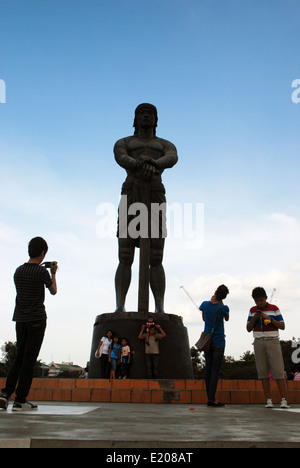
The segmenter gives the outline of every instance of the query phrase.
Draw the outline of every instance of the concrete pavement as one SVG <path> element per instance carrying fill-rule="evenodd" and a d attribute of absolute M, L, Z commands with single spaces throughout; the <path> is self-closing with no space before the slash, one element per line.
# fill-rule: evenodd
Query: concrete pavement
<path fill-rule="evenodd" d="M 58 447 L 91 448 L 95 447 L 114 448 L 174 448 L 192 449 L 208 447 L 300 447 L 300 405 L 295 405 L 291 410 L 267 409 L 260 405 L 230 405 L 224 408 L 208 408 L 204 405 L 164 404 L 135 404 L 113 403 L 57 403 L 41 402 L 37 412 L 19 413 L 12 413 L 11 406 L 7 412 L 0 411 L 0 448 L 41 448 Z"/>

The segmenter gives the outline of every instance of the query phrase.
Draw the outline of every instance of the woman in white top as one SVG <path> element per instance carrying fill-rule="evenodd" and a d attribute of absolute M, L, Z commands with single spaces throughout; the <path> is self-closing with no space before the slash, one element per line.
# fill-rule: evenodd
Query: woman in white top
<path fill-rule="evenodd" d="M 109 354 L 109 347 L 112 342 L 112 338 L 113 334 L 111 330 L 108 330 L 105 337 L 102 337 L 100 341 L 99 345 L 96 351 L 95 356 L 96 358 L 100 358 L 101 372 L 101 378 L 109 378 L 109 364 L 108 360 Z"/>

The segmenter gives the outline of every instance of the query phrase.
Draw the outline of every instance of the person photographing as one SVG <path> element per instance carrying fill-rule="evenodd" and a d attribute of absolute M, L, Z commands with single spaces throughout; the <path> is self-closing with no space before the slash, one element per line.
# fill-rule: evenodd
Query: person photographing
<path fill-rule="evenodd" d="M 224 404 L 216 400 L 216 394 L 218 382 L 226 344 L 225 339 L 224 320 L 229 322 L 229 307 L 223 304 L 223 302 L 229 294 L 229 290 L 226 285 L 221 285 L 216 290 L 210 301 L 204 301 L 199 308 L 202 313 L 202 317 L 205 324 L 205 333 L 209 333 L 213 332 L 212 341 L 209 351 L 204 354 L 206 363 L 205 378 L 206 389 L 208 401 L 206 406 L 213 407 L 222 407 Z"/>
<path fill-rule="evenodd" d="M 0 408 L 4 410 L 8 408 L 10 398 L 13 393 L 17 393 L 13 406 L 12 411 L 26 411 L 37 410 L 37 406 L 27 401 L 27 397 L 31 387 L 34 369 L 43 341 L 46 328 L 47 316 L 44 303 L 45 299 L 45 286 L 52 295 L 57 295 L 57 289 L 56 274 L 58 267 L 57 262 L 49 262 L 45 265 L 50 269 L 50 274 L 46 267 L 41 265 L 45 258 L 48 251 L 48 246 L 45 240 L 39 236 L 30 241 L 28 251 L 30 257 L 28 262 L 18 267 L 14 275 L 14 281 L 16 289 L 16 302 L 13 319 L 16 323 L 17 350 L 17 354 L 7 377 L 6 386 L 2 391 L 0 398 Z"/>

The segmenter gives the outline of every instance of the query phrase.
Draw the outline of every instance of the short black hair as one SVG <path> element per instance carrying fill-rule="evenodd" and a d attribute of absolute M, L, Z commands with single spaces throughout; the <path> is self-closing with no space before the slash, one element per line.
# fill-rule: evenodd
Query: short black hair
<path fill-rule="evenodd" d="M 264 288 L 260 287 L 258 287 L 254 289 L 252 293 L 252 297 L 255 301 L 255 299 L 266 298 L 268 297 L 266 292 Z"/>
<path fill-rule="evenodd" d="M 215 294 L 218 301 L 220 301 L 226 298 L 229 293 L 229 289 L 224 285 L 222 285 L 218 287 Z"/>
<path fill-rule="evenodd" d="M 37 237 L 32 239 L 29 243 L 28 250 L 29 255 L 30 259 L 39 257 L 44 251 L 45 255 L 48 251 L 48 247 L 47 243 L 44 239 L 40 237 Z"/>

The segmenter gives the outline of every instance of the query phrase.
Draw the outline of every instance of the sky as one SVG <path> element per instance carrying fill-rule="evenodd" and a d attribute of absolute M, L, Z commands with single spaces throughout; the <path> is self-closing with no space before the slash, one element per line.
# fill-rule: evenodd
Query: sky
<path fill-rule="evenodd" d="M 40 357 L 45 363 L 68 361 L 83 365 L 89 360 L 94 320 L 97 315 L 115 311 L 114 275 L 118 264 L 118 244 L 113 233 L 121 187 L 126 173 L 114 161 L 113 146 L 118 139 L 131 135 L 135 108 L 143 101 L 157 105 L 159 118 L 157 135 L 176 144 L 180 162 L 163 174 L 169 206 L 178 208 L 183 220 L 181 234 L 170 226 L 164 258 L 167 281 L 165 308 L 167 313 L 180 315 L 188 329 L 191 347 L 197 340 L 203 328 L 201 316 L 180 286 L 184 286 L 198 305 L 209 299 L 219 285 L 224 283 L 231 289 L 227 301 L 232 317 L 226 325 L 227 344 L 225 354 L 238 358 L 252 348 L 253 337 L 245 329 L 249 309 L 253 304 L 251 293 L 254 287 L 263 285 L 278 306 L 286 320 L 286 330 L 280 334 L 282 339 L 300 338 L 300 253 L 299 163 L 300 83 L 299 27 L 300 5 L 298 0 L 126 0 L 0 0 L 0 86 L 4 84 L 0 90 L 0 193 L 0 252 L 2 267 L 0 271 L 0 343 L 16 340 L 12 319 L 15 297 L 13 275 L 16 268 L 27 260 L 27 244 L 32 237 L 43 236 L 49 244 L 48 260 L 58 260 L 58 296 L 46 296 L 48 327 Z M 128 311 L 137 310 L 137 254 L 126 305 Z M 103 222 L 108 219 L 109 234 L 103 236 Z"/>

